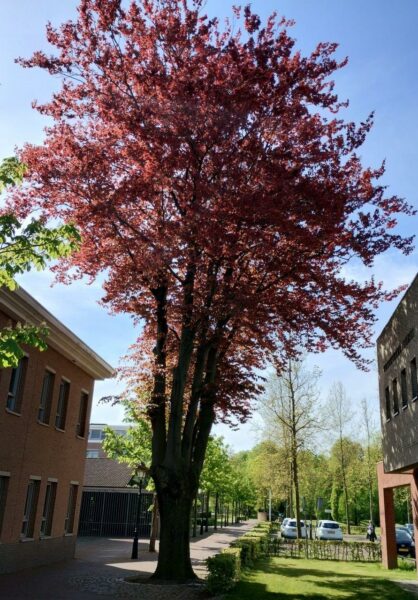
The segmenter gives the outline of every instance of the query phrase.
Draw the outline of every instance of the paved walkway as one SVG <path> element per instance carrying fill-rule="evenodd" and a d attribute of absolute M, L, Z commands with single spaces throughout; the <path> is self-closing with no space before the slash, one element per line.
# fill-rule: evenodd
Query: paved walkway
<path fill-rule="evenodd" d="M 132 540 L 117 538 L 87 538 L 79 538 L 75 560 L 63 562 L 48 566 L 25 570 L 15 573 L 0 576 L 0 600 L 107 600 L 111 597 L 116 599 L 177 600 L 196 600 L 202 596 L 202 582 L 187 585 L 132 584 L 125 581 L 126 577 L 137 575 L 146 577 L 155 571 L 157 555 L 147 552 L 148 540 L 140 540 L 139 551 L 139 560 L 130 560 Z M 201 578 L 205 577 L 205 559 L 218 552 L 255 525 L 256 521 L 250 521 L 219 530 L 191 540 L 191 554 L 194 571 Z"/>

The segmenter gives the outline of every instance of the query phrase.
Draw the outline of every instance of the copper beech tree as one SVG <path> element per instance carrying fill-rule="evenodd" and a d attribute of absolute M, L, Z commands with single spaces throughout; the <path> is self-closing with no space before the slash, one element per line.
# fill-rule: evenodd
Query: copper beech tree
<path fill-rule="evenodd" d="M 291 24 L 272 16 L 265 24 L 248 8 L 233 8 L 233 20 L 222 25 L 202 14 L 203 0 L 80 0 L 77 19 L 55 29 L 48 25 L 46 37 L 55 50 L 51 57 L 40 51 L 20 62 L 27 67 L 39 67 L 63 78 L 61 87 L 48 102 L 35 108 L 52 120 L 41 146 L 26 145 L 19 156 L 27 166 L 24 187 L 15 191 L 11 203 L 22 217 L 36 208 L 42 216 L 76 224 L 82 234 L 81 250 L 61 262 L 60 278 L 105 275 L 104 302 L 115 312 L 130 313 L 145 325 L 140 343 L 144 364 L 138 364 L 138 377 L 151 381 L 150 401 L 146 407 L 152 427 L 152 470 L 161 510 L 161 539 L 156 578 L 183 580 L 194 577 L 189 554 L 190 508 L 197 488 L 211 426 L 216 420 L 245 421 L 259 388 L 254 369 L 262 367 L 273 352 L 277 359 L 302 347 L 310 351 L 336 347 L 361 366 L 361 348 L 369 345 L 374 307 L 390 295 L 371 279 L 362 284 L 344 279 L 341 268 L 352 259 L 370 267 L 375 257 L 392 246 L 408 253 L 412 242 L 395 233 L 396 213 L 411 213 L 410 207 L 398 197 L 388 197 L 379 181 L 384 169 L 363 168 L 357 153 L 373 123 L 370 117 L 358 126 L 339 117 L 344 106 L 333 90 L 332 74 L 346 64 L 335 59 L 336 44 L 322 43 L 308 56 L 301 56 L 287 30 Z"/>

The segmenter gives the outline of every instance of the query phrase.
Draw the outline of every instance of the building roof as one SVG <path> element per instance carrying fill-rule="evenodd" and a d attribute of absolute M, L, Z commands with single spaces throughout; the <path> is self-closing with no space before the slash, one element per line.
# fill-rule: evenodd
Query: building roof
<path fill-rule="evenodd" d="M 414 291 L 418 285 L 418 274 L 416 274 L 413 280 L 402 296 L 391 316 L 383 328 L 381 332 L 377 338 L 377 343 L 379 343 L 380 339 L 383 338 L 386 333 L 392 325 L 393 322 L 396 317 L 399 310 L 400 310 L 401 306 L 407 298 L 409 294 L 414 293 Z"/>
<path fill-rule="evenodd" d="M 70 330 L 57 319 L 29 294 L 20 287 L 13 291 L 4 288 L 0 288 L 0 306 L 9 316 L 17 321 L 35 325 L 46 324 L 49 330 L 47 345 L 56 350 L 96 380 L 101 380 L 113 376 L 114 368 L 98 355 Z"/>
<path fill-rule="evenodd" d="M 86 464 L 84 482 L 84 487 L 126 488 L 132 476 L 133 469 L 126 464 L 122 464 L 108 458 L 86 458 Z"/>

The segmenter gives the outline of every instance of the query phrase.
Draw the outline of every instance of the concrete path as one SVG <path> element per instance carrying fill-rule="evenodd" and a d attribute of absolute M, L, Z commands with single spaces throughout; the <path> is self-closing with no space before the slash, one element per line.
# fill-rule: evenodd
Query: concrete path
<path fill-rule="evenodd" d="M 122 599 L 171 600 L 195 600 L 201 597 L 202 589 L 201 582 L 188 585 L 177 585 L 169 586 L 145 583 L 137 584 L 125 582 L 126 577 L 138 575 L 145 578 L 155 570 L 158 555 L 147 552 L 148 540 L 140 540 L 139 551 L 139 560 L 130 560 L 132 540 L 123 538 L 87 538 L 79 538 L 75 559 L 44 567 L 40 567 L 0 576 L 0 600 L 109 600 L 109 598 Z M 191 540 L 191 556 L 195 572 L 201 579 L 206 575 L 205 562 L 207 557 L 217 553 L 256 524 L 254 519 L 244 523 L 219 530 Z"/>

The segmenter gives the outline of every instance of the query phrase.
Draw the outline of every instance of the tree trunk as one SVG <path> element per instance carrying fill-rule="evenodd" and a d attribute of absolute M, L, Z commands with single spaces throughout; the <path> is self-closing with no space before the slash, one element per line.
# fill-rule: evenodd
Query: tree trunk
<path fill-rule="evenodd" d="M 192 495 L 183 494 L 175 496 L 171 494 L 168 490 L 159 491 L 159 504 L 161 524 L 160 529 L 160 542 L 157 569 L 151 578 L 161 580 L 172 580 L 184 582 L 197 578 L 192 568 L 190 557 L 190 517 L 193 500 Z"/>
<path fill-rule="evenodd" d="M 159 519 L 158 498 L 156 493 L 154 493 L 153 500 L 152 520 L 151 525 L 151 530 L 149 548 L 149 552 L 156 552 L 155 546 L 158 533 Z"/>
<path fill-rule="evenodd" d="M 300 520 L 300 496 L 299 487 L 298 472 L 297 457 L 297 453 L 294 448 L 292 452 L 293 470 L 293 474 L 295 497 L 295 514 L 297 525 L 297 532 L 298 538 L 302 537 L 301 527 Z"/>
<path fill-rule="evenodd" d="M 210 492 L 207 492 L 206 501 L 206 507 L 205 526 L 205 532 L 208 532 L 209 518 L 209 510 L 210 496 Z"/>
<path fill-rule="evenodd" d="M 343 479 L 344 497 L 345 510 L 347 527 L 347 533 L 351 535 L 351 530 L 349 516 L 349 506 L 348 491 L 346 482 L 344 477 Z"/>
<path fill-rule="evenodd" d="M 216 492 L 215 499 L 214 521 L 214 530 L 217 531 L 217 526 L 219 502 L 219 496 L 218 492 Z"/>

